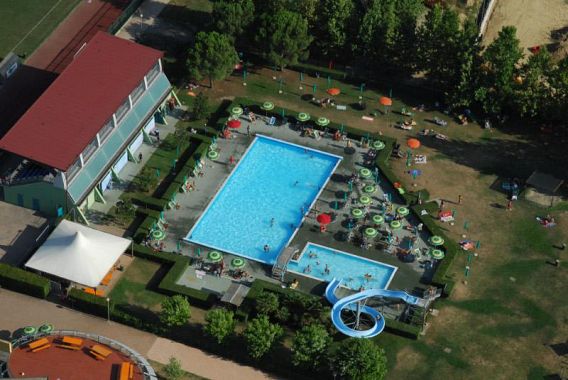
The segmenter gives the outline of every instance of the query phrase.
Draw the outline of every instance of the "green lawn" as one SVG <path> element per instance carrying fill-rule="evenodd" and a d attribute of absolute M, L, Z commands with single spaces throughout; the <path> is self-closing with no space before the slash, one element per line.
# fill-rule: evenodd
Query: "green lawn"
<path fill-rule="evenodd" d="M 139 258 L 135 258 L 131 265 L 127 269 L 123 276 L 113 288 L 109 296 L 116 305 L 132 305 L 153 311 L 159 310 L 160 305 L 165 296 L 150 289 L 153 284 L 154 286 L 155 278 L 162 265 L 151 261 Z"/>
<path fill-rule="evenodd" d="M 0 57 L 3 57 L 11 51 L 14 50 L 16 54 L 24 54 L 28 56 L 38 47 L 73 9 L 82 0 L 2 0 L 0 3 Z"/>

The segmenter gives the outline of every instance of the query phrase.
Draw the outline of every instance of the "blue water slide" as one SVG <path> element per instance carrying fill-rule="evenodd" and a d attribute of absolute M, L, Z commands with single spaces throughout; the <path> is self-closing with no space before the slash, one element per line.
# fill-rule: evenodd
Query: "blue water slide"
<path fill-rule="evenodd" d="M 358 338 L 370 338 L 378 335 L 384 330 L 385 324 L 384 316 L 376 310 L 366 305 L 361 306 L 360 311 L 371 316 L 374 324 L 370 329 L 364 330 L 357 330 L 350 327 L 345 324 L 341 317 L 342 310 L 347 309 L 356 311 L 359 302 L 372 297 L 391 298 L 400 299 L 409 304 L 414 305 L 419 305 L 423 300 L 417 297 L 412 296 L 403 291 L 398 291 L 379 289 L 368 289 L 340 299 L 339 300 L 335 294 L 336 289 L 340 286 L 341 280 L 334 278 L 328 285 L 325 292 L 326 299 L 333 305 L 331 313 L 331 319 L 337 329 L 342 333 L 348 336 Z"/>

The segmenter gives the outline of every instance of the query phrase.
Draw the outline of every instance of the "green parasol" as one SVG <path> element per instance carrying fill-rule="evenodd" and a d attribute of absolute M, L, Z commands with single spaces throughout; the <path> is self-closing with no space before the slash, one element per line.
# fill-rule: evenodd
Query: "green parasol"
<path fill-rule="evenodd" d="M 237 106 L 238 107 L 234 107 L 231 109 L 231 113 L 232 115 L 237 117 L 243 114 L 243 110 L 242 108 Z"/>
<path fill-rule="evenodd" d="M 393 220 L 392 222 L 391 220 L 390 227 L 393 229 L 400 229 L 402 227 L 402 223 L 401 222 L 397 220 Z"/>
<path fill-rule="evenodd" d="M 372 143 L 372 147 L 376 150 L 381 150 L 385 148 L 385 143 L 379 140 L 377 140 Z"/>
<path fill-rule="evenodd" d="M 41 333 L 48 333 L 52 332 L 54 328 L 53 325 L 49 324 L 46 323 L 39 327 L 38 331 Z"/>
<path fill-rule="evenodd" d="M 397 213 L 402 216 L 405 216 L 409 214 L 409 209 L 406 207 L 400 207 L 397 209 Z"/>
<path fill-rule="evenodd" d="M 355 218 L 361 218 L 365 215 L 364 214 L 363 210 L 359 209 L 360 208 L 356 208 L 351 211 L 351 215 Z"/>
<path fill-rule="evenodd" d="M 222 261 L 223 257 L 221 253 L 217 251 L 210 251 L 207 256 L 210 261 L 214 263 L 216 263 Z"/>
<path fill-rule="evenodd" d="M 373 237 L 377 236 L 378 232 L 375 228 L 369 227 L 364 230 L 364 232 L 365 236 L 369 237 Z"/>
<path fill-rule="evenodd" d="M 316 120 L 316 124 L 323 127 L 327 126 L 330 122 L 330 120 L 324 117 L 320 117 Z"/>
<path fill-rule="evenodd" d="M 377 214 L 373 216 L 372 219 L 375 224 L 379 225 L 384 223 L 384 217 L 381 215 Z"/>
<path fill-rule="evenodd" d="M 444 244 L 444 239 L 441 237 L 437 235 L 433 235 L 435 236 L 431 236 L 429 240 L 430 243 L 435 246 L 439 246 Z"/>
<path fill-rule="evenodd" d="M 372 176 L 372 171 L 366 168 L 361 168 L 359 172 L 360 176 L 364 178 L 368 178 Z"/>
<path fill-rule="evenodd" d="M 302 122 L 306 122 L 306 121 L 310 120 L 310 115 L 307 113 L 301 112 L 300 114 L 299 112 L 297 119 Z"/>
<path fill-rule="evenodd" d="M 445 253 L 441 250 L 438 249 L 434 249 L 430 251 L 430 256 L 431 254 L 432 258 L 439 260 L 444 258 L 445 257 Z"/>
<path fill-rule="evenodd" d="M 372 201 L 372 199 L 368 196 L 364 195 L 359 198 L 359 202 L 364 205 L 367 205 L 371 203 Z"/>
<path fill-rule="evenodd" d="M 245 265 L 245 260 L 244 260 L 241 258 L 235 258 L 231 261 L 231 265 L 235 268 L 239 269 L 244 267 Z"/>
<path fill-rule="evenodd" d="M 159 241 L 164 239 L 166 235 L 165 232 L 160 229 L 156 229 L 151 233 L 152 239 L 157 240 Z"/>
<path fill-rule="evenodd" d="M 219 157 L 219 153 L 218 152 L 214 150 L 210 150 L 207 154 L 207 157 L 212 160 L 214 160 L 218 158 Z"/>
<path fill-rule="evenodd" d="M 377 189 L 378 188 L 374 185 L 370 184 L 364 186 L 363 191 L 368 194 L 370 194 L 374 193 Z"/>
<path fill-rule="evenodd" d="M 274 109 L 274 103 L 270 102 L 267 101 L 262 104 L 261 108 L 266 111 L 269 111 Z"/>
<path fill-rule="evenodd" d="M 31 335 L 35 334 L 37 330 L 36 327 L 32 326 L 25 326 L 23 330 L 24 335 Z"/>

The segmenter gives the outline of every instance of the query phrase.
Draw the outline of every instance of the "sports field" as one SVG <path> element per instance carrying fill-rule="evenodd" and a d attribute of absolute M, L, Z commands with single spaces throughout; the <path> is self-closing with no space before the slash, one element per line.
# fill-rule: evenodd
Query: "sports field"
<path fill-rule="evenodd" d="M 28 57 L 41 43 L 73 9 L 81 0 L 2 0 L 0 3 L 0 58 L 4 57 L 8 53 L 13 50 L 18 54 L 24 54 Z"/>

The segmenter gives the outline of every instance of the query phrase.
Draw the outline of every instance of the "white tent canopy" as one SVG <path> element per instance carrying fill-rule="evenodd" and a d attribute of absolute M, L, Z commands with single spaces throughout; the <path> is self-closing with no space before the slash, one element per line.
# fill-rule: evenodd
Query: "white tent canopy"
<path fill-rule="evenodd" d="M 87 227 L 83 225 L 63 220 L 26 264 L 27 267 L 84 285 L 91 287 L 97 287 L 105 276 L 131 243 L 130 240 L 119 237 Z"/>

